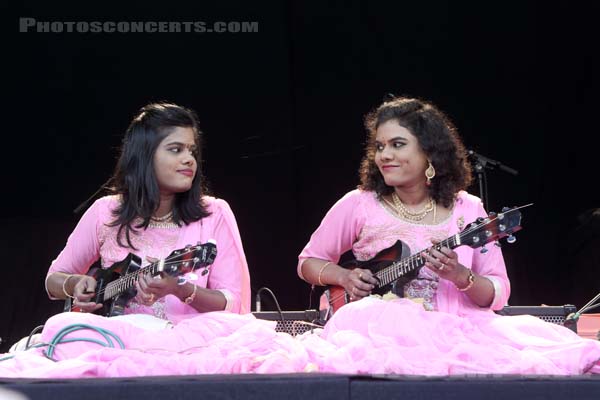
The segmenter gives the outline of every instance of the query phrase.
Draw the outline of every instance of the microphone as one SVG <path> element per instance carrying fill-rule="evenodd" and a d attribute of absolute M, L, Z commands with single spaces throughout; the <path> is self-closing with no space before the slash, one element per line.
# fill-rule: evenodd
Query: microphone
<path fill-rule="evenodd" d="M 499 169 L 512 175 L 518 175 L 518 171 L 505 165 L 500 162 L 496 160 L 491 159 L 480 154 L 479 154 L 472 150 L 468 150 L 468 155 L 474 157 L 480 163 L 482 167 L 487 167 L 491 169 L 495 167 L 499 168 Z"/>

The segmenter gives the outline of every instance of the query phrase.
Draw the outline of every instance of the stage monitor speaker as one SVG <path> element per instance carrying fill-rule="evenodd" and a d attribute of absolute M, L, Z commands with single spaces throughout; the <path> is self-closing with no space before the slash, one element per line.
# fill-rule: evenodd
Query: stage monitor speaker
<path fill-rule="evenodd" d="M 251 312 L 255 317 L 264 320 L 277 321 L 275 330 L 278 332 L 284 332 L 293 336 L 301 334 L 316 328 L 322 327 L 322 323 L 320 321 L 320 313 L 316 310 L 306 310 L 302 311 L 284 311 L 280 312 L 276 311 L 267 311 Z"/>
<path fill-rule="evenodd" d="M 577 334 L 577 324 L 576 320 L 565 321 L 568 315 L 576 312 L 577 308 L 573 305 L 567 304 L 568 305 L 556 306 L 506 306 L 502 309 L 495 312 L 498 314 L 507 316 L 520 315 L 531 315 L 539 318 L 547 322 L 548 322 L 564 326 L 572 330 Z"/>

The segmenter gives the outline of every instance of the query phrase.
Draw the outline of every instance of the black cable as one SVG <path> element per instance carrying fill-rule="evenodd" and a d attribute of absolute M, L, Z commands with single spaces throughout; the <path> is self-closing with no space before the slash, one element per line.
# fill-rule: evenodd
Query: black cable
<path fill-rule="evenodd" d="M 283 313 L 277 300 L 275 295 L 274 294 L 269 288 L 265 287 L 261 287 L 257 292 L 256 296 L 258 301 L 259 299 L 260 301 L 260 295 L 262 291 L 266 291 L 269 292 L 275 303 L 277 310 L 278 311 L 282 322 L 285 322 L 283 315 Z"/>
<path fill-rule="evenodd" d="M 99 195 L 102 191 L 107 189 L 109 185 L 113 178 L 114 177 L 110 177 L 107 181 L 100 186 L 93 194 L 73 210 L 73 213 L 76 214 L 80 213 L 87 205 Z"/>
<path fill-rule="evenodd" d="M 25 345 L 25 350 L 28 350 L 30 347 L 30 342 L 33 335 L 44 328 L 44 325 L 40 325 L 36 327 L 30 333 Z"/>
<path fill-rule="evenodd" d="M 484 195 L 485 196 L 484 203 L 485 208 L 486 212 L 489 212 L 489 205 L 488 188 L 488 184 L 487 175 L 485 171 L 485 170 L 482 171 L 483 175 L 483 179 Z"/>
<path fill-rule="evenodd" d="M 313 297 L 315 294 L 315 285 L 311 285 L 311 289 L 309 295 L 309 305 L 308 309 L 312 309 L 312 303 Z"/>

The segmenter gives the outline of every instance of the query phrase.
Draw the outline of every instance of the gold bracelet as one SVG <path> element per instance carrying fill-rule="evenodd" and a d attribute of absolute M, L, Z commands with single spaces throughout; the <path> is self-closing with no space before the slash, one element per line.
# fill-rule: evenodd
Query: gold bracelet
<path fill-rule="evenodd" d="M 459 291 L 464 292 L 470 289 L 471 289 L 474 284 L 475 280 L 475 276 L 472 271 L 473 270 L 469 270 L 468 282 L 467 286 L 463 288 L 458 288 L 460 287 L 456 286 Z"/>
<path fill-rule="evenodd" d="M 331 262 L 326 262 L 320 269 L 318 276 L 318 282 L 320 286 L 325 286 L 321 279 L 322 278 L 322 274 L 326 267 L 333 263 Z"/>
<path fill-rule="evenodd" d="M 197 285 L 193 284 L 193 292 L 184 300 L 185 304 L 190 305 L 194 300 L 196 296 Z"/>
<path fill-rule="evenodd" d="M 67 298 L 75 299 L 76 298 L 72 295 L 68 294 L 67 290 L 66 289 L 66 284 L 69 279 L 75 275 L 68 275 L 64 280 L 62 285 L 62 289 L 64 294 L 66 297 Z"/>

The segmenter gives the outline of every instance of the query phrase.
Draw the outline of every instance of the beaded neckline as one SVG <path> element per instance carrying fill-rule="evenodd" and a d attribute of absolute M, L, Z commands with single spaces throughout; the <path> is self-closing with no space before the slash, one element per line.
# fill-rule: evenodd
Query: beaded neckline
<path fill-rule="evenodd" d="M 151 219 L 148 225 L 149 228 L 176 228 L 180 226 L 172 220 L 162 222 L 158 222 Z"/>
<path fill-rule="evenodd" d="M 151 217 L 148 227 L 155 228 L 175 228 L 179 226 L 178 224 L 174 222 L 173 217 L 173 212 L 172 210 L 169 212 L 161 217 Z"/>
<path fill-rule="evenodd" d="M 161 217 L 154 217 L 156 216 L 151 217 L 151 221 L 158 222 L 164 222 L 171 221 L 173 216 L 173 211 L 171 210 L 170 212 Z"/>

